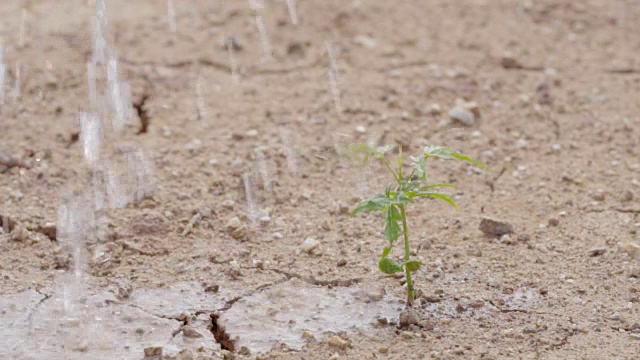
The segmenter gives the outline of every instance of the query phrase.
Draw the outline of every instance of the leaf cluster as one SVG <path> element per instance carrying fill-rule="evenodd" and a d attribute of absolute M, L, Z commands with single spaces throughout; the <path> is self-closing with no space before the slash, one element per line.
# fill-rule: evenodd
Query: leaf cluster
<path fill-rule="evenodd" d="M 392 274 L 403 270 L 416 271 L 421 265 L 421 261 L 410 259 L 407 254 L 404 262 L 398 263 L 389 256 L 393 246 L 402 231 L 406 232 L 406 207 L 420 198 L 428 198 L 437 199 L 445 202 L 457 209 L 457 205 L 449 195 L 441 190 L 448 187 L 455 187 L 451 184 L 443 183 L 429 183 L 425 166 L 427 160 L 433 158 L 461 160 L 482 167 L 484 166 L 472 158 L 448 148 L 439 146 L 427 146 L 419 156 L 411 156 L 411 173 L 403 174 L 403 160 L 402 150 L 400 147 L 396 167 L 392 167 L 385 155 L 392 150 L 391 146 L 375 147 L 361 143 L 350 145 L 344 149 L 344 153 L 353 156 L 361 156 L 364 164 L 372 157 L 381 161 L 393 176 L 396 184 L 389 184 L 384 191 L 360 202 L 351 213 L 352 216 L 362 212 L 379 212 L 383 214 L 383 222 L 384 236 L 388 243 L 382 253 L 379 263 L 379 269 L 386 274 Z M 404 253 L 409 253 L 407 248 Z M 403 225 L 403 230 L 399 224 Z"/>

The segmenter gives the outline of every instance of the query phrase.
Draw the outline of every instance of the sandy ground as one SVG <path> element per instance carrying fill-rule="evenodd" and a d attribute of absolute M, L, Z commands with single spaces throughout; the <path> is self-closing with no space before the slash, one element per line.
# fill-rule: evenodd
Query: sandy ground
<path fill-rule="evenodd" d="M 205 346 L 181 354 L 182 358 L 359 359 L 634 359 L 640 354 L 640 146 L 639 7 L 637 1 L 385 0 L 297 0 L 298 26 L 292 25 L 285 1 L 267 1 L 266 9 L 254 12 L 245 1 L 175 0 L 176 33 L 169 31 L 166 2 L 109 0 L 109 19 L 122 77 L 131 82 L 134 103 L 147 96 L 144 106 L 149 130 L 139 134 L 139 116 L 122 132 L 105 139 L 105 159 L 131 147 L 142 150 L 154 173 L 144 183 L 151 189 L 144 200 L 129 202 L 125 208 L 101 211 L 101 245 L 90 241 L 86 248 L 100 257 L 89 260 L 87 285 L 91 294 L 117 294 L 124 306 L 158 317 L 141 330 L 119 329 L 134 343 L 135 332 L 166 323 L 187 339 L 186 325 L 200 323 Z M 7 232 L 0 233 L 0 308 L 19 301 L 27 313 L 48 308 L 61 287 L 60 278 L 71 272 L 66 249 L 54 235 L 60 207 L 72 193 L 91 193 L 91 175 L 78 140 L 77 111 L 89 111 L 86 62 L 91 57 L 93 4 L 84 0 L 4 1 L 0 11 L 0 32 L 7 71 L 0 131 L 0 215 Z M 432 179 L 456 183 L 455 196 L 460 212 L 430 200 L 409 210 L 411 240 L 425 264 L 415 277 L 423 326 L 400 330 L 394 325 L 404 292 L 401 279 L 382 275 L 375 266 L 384 243 L 378 216 L 349 217 L 344 213 L 363 195 L 381 190 L 389 179 L 377 163 L 361 171 L 335 155 L 335 144 L 368 140 L 403 146 L 406 153 L 416 153 L 427 144 L 449 145 L 486 163 L 487 172 L 459 163 L 433 162 Z M 306 327 L 290 321 L 295 340 L 259 354 L 251 333 L 268 330 L 280 337 L 258 308 L 271 301 L 273 312 L 310 307 L 304 296 L 316 299 L 350 297 L 389 315 L 390 325 L 374 317 L 354 327 L 333 328 L 302 334 Z M 499 238 L 485 235 L 477 228 L 485 215 L 514 225 L 515 233 Z M 464 102 L 477 103 L 475 120 L 466 126 L 449 118 L 449 110 Z M 340 109 L 329 83 L 327 45 L 335 55 Z M 234 37 L 237 78 L 233 78 L 225 38 Z M 311 253 L 300 251 L 301 243 L 310 236 L 320 243 Z M 262 42 L 254 15 L 262 15 L 269 43 Z M 19 358 L 11 343 L 3 343 L 0 358 Z M 153 309 L 165 295 L 175 315 Z M 324 304 L 344 321 L 349 308 Z M 15 93 L 16 67 L 20 67 L 20 94 Z M 39 350 L 30 350 L 34 359 L 52 358 Z M 240 218 L 239 230 L 228 229 L 232 217 Z M 24 46 L 20 46 L 20 26 L 25 16 Z M 177 296 L 170 288 L 193 284 Z M 270 216 L 252 222 L 251 212 Z M 142 350 L 123 358 L 142 359 Z M 244 180 L 254 189 L 247 197 Z M 179 318 L 189 308 L 191 319 Z M 241 330 L 244 321 L 256 326 Z M 273 55 L 265 58 L 265 44 Z"/>

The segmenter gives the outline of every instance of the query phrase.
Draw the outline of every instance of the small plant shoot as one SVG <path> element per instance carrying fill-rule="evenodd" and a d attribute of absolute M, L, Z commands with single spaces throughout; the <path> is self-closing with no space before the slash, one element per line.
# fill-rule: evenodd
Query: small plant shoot
<path fill-rule="evenodd" d="M 394 168 L 387 158 L 387 154 L 392 150 L 392 146 L 375 147 L 364 143 L 348 144 L 343 151 L 346 156 L 362 156 L 364 166 L 372 157 L 382 162 L 394 179 L 394 183 L 388 184 L 384 191 L 360 202 L 351 213 L 351 217 L 361 212 L 380 212 L 383 217 L 384 236 L 387 241 L 378 264 L 379 269 L 386 274 L 391 274 L 404 271 L 407 285 L 407 306 L 411 306 L 414 299 L 414 289 L 411 274 L 420 268 L 421 262 L 411 257 L 407 216 L 407 207 L 420 198 L 431 198 L 441 200 L 457 209 L 457 205 L 449 195 L 440 190 L 454 185 L 443 183 L 429 183 L 425 167 L 426 161 L 431 158 L 438 158 L 448 160 L 461 160 L 485 168 L 482 164 L 470 157 L 445 147 L 437 146 L 427 146 L 419 156 L 411 156 L 411 171 L 407 175 L 403 171 L 404 160 L 401 147 L 399 148 L 396 167 Z M 393 247 L 399 237 L 401 233 L 404 241 L 404 257 L 402 262 L 398 262 L 390 256 Z"/>

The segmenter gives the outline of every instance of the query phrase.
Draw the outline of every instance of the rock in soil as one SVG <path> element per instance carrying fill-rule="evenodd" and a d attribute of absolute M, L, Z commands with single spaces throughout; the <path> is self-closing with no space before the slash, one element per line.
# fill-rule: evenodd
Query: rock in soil
<path fill-rule="evenodd" d="M 299 246 L 301 251 L 306 253 L 310 253 L 316 248 L 320 245 L 320 242 L 310 237 L 306 239 L 305 239 L 303 243 Z"/>
<path fill-rule="evenodd" d="M 514 232 L 513 226 L 509 223 L 505 221 L 493 219 L 486 217 L 481 220 L 479 227 L 479 231 L 480 229 L 486 235 L 499 237 L 506 234 L 510 234 Z"/>
<path fill-rule="evenodd" d="M 403 328 L 407 328 L 412 325 L 418 325 L 419 321 L 420 320 L 418 315 L 415 310 L 409 309 L 404 310 L 400 315 L 400 327 Z"/>
<path fill-rule="evenodd" d="M 333 336 L 327 340 L 327 343 L 332 346 L 338 348 L 342 350 L 346 349 L 349 345 L 348 341 L 347 341 L 336 335 L 337 336 Z"/>
<path fill-rule="evenodd" d="M 632 258 L 638 260 L 640 260 L 640 245 L 634 243 L 628 242 L 621 246 L 621 250 L 626 253 Z"/>
<path fill-rule="evenodd" d="M 466 126 L 473 126 L 475 123 L 475 117 L 474 113 L 460 106 L 456 106 L 450 110 L 449 115 L 452 121 L 456 121 Z"/>

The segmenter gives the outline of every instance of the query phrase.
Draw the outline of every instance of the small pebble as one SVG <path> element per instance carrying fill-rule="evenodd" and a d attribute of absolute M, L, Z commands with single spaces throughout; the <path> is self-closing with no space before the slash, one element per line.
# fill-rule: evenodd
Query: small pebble
<path fill-rule="evenodd" d="M 150 346 L 152 347 L 147 347 L 144 349 L 144 353 L 145 357 L 160 356 L 162 356 L 163 352 L 163 347 L 161 346 Z"/>
<path fill-rule="evenodd" d="M 438 104 L 434 104 L 436 103 L 429 105 L 429 114 L 435 116 L 440 115 L 442 112 L 441 106 Z"/>
<path fill-rule="evenodd" d="M 409 331 L 403 331 L 402 334 L 403 339 L 410 339 L 414 337 L 414 333 Z"/>
<path fill-rule="evenodd" d="M 546 287 L 542 287 L 539 289 L 539 293 L 542 295 L 546 295 L 548 293 L 548 289 Z"/>
<path fill-rule="evenodd" d="M 185 325 L 183 328 L 183 333 L 185 337 L 192 338 L 199 338 L 204 336 L 199 332 L 189 325 Z"/>
<path fill-rule="evenodd" d="M 530 235 L 526 233 L 522 233 L 517 236 L 517 240 L 521 242 L 528 242 L 530 239 Z"/>
<path fill-rule="evenodd" d="M 515 244 L 515 242 L 510 235 L 506 234 L 505 234 L 500 237 L 500 242 L 507 245 L 511 245 Z"/>
<path fill-rule="evenodd" d="M 349 344 L 346 340 L 343 339 L 339 336 L 336 335 L 331 337 L 327 340 L 327 343 L 331 346 L 336 347 L 343 350 L 347 348 Z"/>
<path fill-rule="evenodd" d="M 320 245 L 320 242 L 310 237 L 306 239 L 305 239 L 301 245 L 300 244 L 300 249 L 301 251 L 306 253 L 310 253 L 316 248 Z"/>
<path fill-rule="evenodd" d="M 589 255 L 592 257 L 600 256 L 604 254 L 606 252 L 606 248 L 594 248 L 589 251 Z"/>
<path fill-rule="evenodd" d="M 272 219 L 268 216 L 263 216 L 259 218 L 258 221 L 263 224 L 268 224 L 271 220 Z"/>
<path fill-rule="evenodd" d="M 634 243 L 628 242 L 621 246 L 621 250 L 626 253 L 632 258 L 637 259 L 635 260 L 640 260 L 640 245 Z"/>
<path fill-rule="evenodd" d="M 628 190 L 626 190 L 623 194 L 621 200 L 621 201 L 625 202 L 629 202 L 633 200 L 634 198 L 634 194 L 632 191 Z"/>
<path fill-rule="evenodd" d="M 361 125 L 356 127 L 356 132 L 360 133 L 361 134 L 365 134 L 366 132 L 366 128 L 363 126 Z"/>
<path fill-rule="evenodd" d="M 601 190 L 600 190 L 596 192 L 592 195 L 592 198 L 597 201 L 604 201 L 605 199 L 605 192 Z"/>
<path fill-rule="evenodd" d="M 28 239 L 29 235 L 28 231 L 21 225 L 16 225 L 13 229 L 10 234 L 13 241 L 20 242 L 24 241 Z"/>
<path fill-rule="evenodd" d="M 549 218 L 548 221 L 548 225 L 552 227 L 555 227 L 559 225 L 559 220 L 556 218 Z"/>
<path fill-rule="evenodd" d="M 500 61 L 501 65 L 504 69 L 519 69 L 523 68 L 522 64 L 516 59 L 512 53 L 508 52 L 506 52 L 502 57 Z"/>
<path fill-rule="evenodd" d="M 460 106 L 456 106 L 450 110 L 449 115 L 450 119 L 458 122 L 466 126 L 473 126 L 475 123 L 475 115 L 470 111 Z"/>
<path fill-rule="evenodd" d="M 243 225 L 238 217 L 233 217 L 227 222 L 226 227 L 229 229 L 237 229 L 241 227 Z"/>

